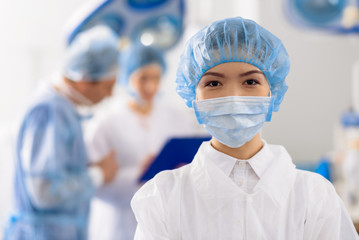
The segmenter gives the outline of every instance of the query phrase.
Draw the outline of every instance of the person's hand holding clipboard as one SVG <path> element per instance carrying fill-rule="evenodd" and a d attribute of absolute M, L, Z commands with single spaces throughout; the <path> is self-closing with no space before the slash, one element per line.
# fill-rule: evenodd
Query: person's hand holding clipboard
<path fill-rule="evenodd" d="M 186 138 L 173 138 L 168 141 L 159 154 L 153 161 L 139 179 L 138 182 L 144 182 L 149 180 L 155 176 L 158 173 L 164 170 L 171 170 L 189 163 L 192 162 L 193 159 L 203 141 L 207 141 L 210 140 L 210 137 L 190 137 Z"/>

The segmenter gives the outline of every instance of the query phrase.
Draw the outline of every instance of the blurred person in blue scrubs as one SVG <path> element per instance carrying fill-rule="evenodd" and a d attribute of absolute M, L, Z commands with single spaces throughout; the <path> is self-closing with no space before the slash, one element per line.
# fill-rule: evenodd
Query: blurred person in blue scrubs
<path fill-rule="evenodd" d="M 136 221 L 130 207 L 130 200 L 139 187 L 138 179 L 161 149 L 169 138 L 191 134 L 191 123 L 181 114 L 163 101 L 158 93 L 166 66 L 163 52 L 154 47 L 138 45 L 133 45 L 121 53 L 121 71 L 122 75 L 119 79 L 120 83 L 127 88 L 129 96 L 118 104 L 115 111 L 103 117 L 95 123 L 90 133 L 86 133 L 90 159 L 101 159 L 115 149 L 116 159 L 121 167 L 118 171 L 115 180 L 111 183 L 98 189 L 97 193 L 91 204 L 90 231 L 89 238 L 105 240 L 128 240 L 133 239 L 136 226 Z"/>
<path fill-rule="evenodd" d="M 89 107 L 99 102 L 104 98 L 111 95 L 116 79 L 118 65 L 117 36 L 108 28 L 104 26 L 96 26 L 78 35 L 71 45 L 66 49 L 60 84 L 44 86 L 38 91 L 28 106 L 17 135 L 15 156 L 14 211 L 5 230 L 5 240 L 28 240 L 80 240 L 87 239 L 87 230 L 89 210 L 89 202 L 94 193 L 95 189 L 105 183 L 112 181 L 118 168 L 113 151 L 109 153 L 96 163 L 89 164 L 89 160 L 84 142 L 81 121 L 83 117 L 79 112 L 79 107 L 84 106 Z"/>

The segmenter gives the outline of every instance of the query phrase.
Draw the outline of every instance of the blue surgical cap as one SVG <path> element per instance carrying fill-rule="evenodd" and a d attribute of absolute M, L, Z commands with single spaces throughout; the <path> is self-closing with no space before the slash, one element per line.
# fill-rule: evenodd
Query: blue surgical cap
<path fill-rule="evenodd" d="M 94 27 L 79 34 L 67 48 L 65 54 L 63 70 L 64 76 L 74 81 L 86 81 L 95 82 L 111 77 L 116 76 L 118 65 L 118 48 L 117 50 L 118 37 L 110 28 L 103 25 L 99 25 Z"/>
<path fill-rule="evenodd" d="M 121 84 L 125 86 L 128 85 L 129 79 L 132 73 L 141 68 L 147 65 L 154 64 L 158 64 L 162 68 L 162 72 L 166 71 L 166 66 L 164 58 L 164 53 L 159 49 L 155 47 L 151 46 L 146 46 L 139 44 L 135 44 L 121 54 L 120 67 L 121 65 L 121 77 L 119 80 Z"/>
<path fill-rule="evenodd" d="M 187 43 L 183 53 L 180 58 L 176 79 L 178 93 L 185 101 L 188 107 L 192 107 L 192 101 L 196 99 L 196 95 L 195 90 L 199 81 L 204 73 L 211 68 L 223 63 L 230 62 L 243 62 L 251 64 L 259 68 L 265 75 L 270 85 L 271 92 L 273 99 L 273 111 L 277 111 L 287 89 L 285 79 L 289 71 L 290 66 L 289 57 L 281 41 L 275 36 L 252 20 L 244 19 L 240 17 L 235 17 L 217 21 L 201 30 L 192 37 Z"/>

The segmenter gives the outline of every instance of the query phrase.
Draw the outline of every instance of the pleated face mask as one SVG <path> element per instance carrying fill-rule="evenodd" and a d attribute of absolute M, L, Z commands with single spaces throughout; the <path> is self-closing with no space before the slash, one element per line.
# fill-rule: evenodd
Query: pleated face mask
<path fill-rule="evenodd" d="M 201 100 L 194 100 L 193 105 L 196 116 L 199 123 L 204 125 L 204 126 L 209 133 L 221 143 L 232 148 L 237 148 L 249 141 L 257 134 L 262 127 L 265 121 L 269 121 L 271 119 L 272 105 L 272 97 L 240 96 L 231 96 L 227 97 L 224 97 Z"/>

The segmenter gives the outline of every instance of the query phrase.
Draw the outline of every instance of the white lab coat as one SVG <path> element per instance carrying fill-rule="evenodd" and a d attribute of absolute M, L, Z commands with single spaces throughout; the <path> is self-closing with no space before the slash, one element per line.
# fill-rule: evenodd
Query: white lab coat
<path fill-rule="evenodd" d="M 126 240 L 133 239 L 136 227 L 136 221 L 130 206 L 130 201 L 139 187 L 137 180 L 139 176 L 139 169 L 141 162 L 151 155 L 156 156 L 170 137 L 190 135 L 193 127 L 193 122 L 189 121 L 191 116 L 186 117 L 159 101 L 155 102 L 154 106 L 149 116 L 143 117 L 136 113 L 128 106 L 127 101 L 118 103 L 116 111 L 87 126 L 86 140 L 89 158 L 93 160 L 98 160 L 110 153 L 113 149 L 116 154 L 116 159 L 119 165 L 119 170 L 114 181 L 100 188 L 91 203 L 89 230 L 89 239 L 98 240 Z"/>
<path fill-rule="evenodd" d="M 216 166 L 206 150 L 211 147 L 209 142 L 204 142 L 200 148 L 192 163 L 179 169 L 159 173 L 156 177 L 145 184 L 135 195 L 131 203 L 138 222 L 135 239 L 140 240 L 217 240 L 222 239 L 229 240 L 233 239 L 262 240 L 292 240 L 299 239 L 312 240 L 316 239 L 327 240 L 341 240 L 358 239 L 354 227 L 346 210 L 331 184 L 318 174 L 295 169 L 290 156 L 282 146 L 270 145 L 265 157 L 272 158 L 272 163 L 264 173 L 255 187 L 252 194 L 248 194 L 240 190 L 237 185 Z"/>

